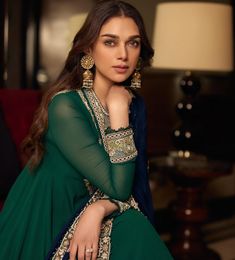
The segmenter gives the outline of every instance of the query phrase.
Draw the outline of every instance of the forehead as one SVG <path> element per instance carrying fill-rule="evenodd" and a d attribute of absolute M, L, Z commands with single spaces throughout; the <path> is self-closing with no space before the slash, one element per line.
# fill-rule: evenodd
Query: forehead
<path fill-rule="evenodd" d="M 131 35 L 139 35 L 139 30 L 137 25 L 133 19 L 129 17 L 121 16 L 117 16 L 119 17 L 113 17 L 106 21 L 101 28 L 99 35 L 107 34 L 122 35 L 130 36 Z"/>

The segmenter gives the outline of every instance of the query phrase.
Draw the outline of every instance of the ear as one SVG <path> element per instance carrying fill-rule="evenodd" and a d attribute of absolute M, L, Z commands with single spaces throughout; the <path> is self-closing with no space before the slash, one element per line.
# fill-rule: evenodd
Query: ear
<path fill-rule="evenodd" d="M 92 49 L 90 48 L 86 49 L 84 51 L 85 54 L 90 55 L 92 54 Z"/>

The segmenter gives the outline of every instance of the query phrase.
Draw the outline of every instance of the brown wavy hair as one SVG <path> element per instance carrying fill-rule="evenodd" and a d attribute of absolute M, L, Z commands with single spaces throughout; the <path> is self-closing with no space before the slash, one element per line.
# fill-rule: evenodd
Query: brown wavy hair
<path fill-rule="evenodd" d="M 44 94 L 40 105 L 35 114 L 34 119 L 29 134 L 23 142 L 22 147 L 23 152 L 30 157 L 29 166 L 31 170 L 35 169 L 41 162 L 45 150 L 43 142 L 43 138 L 48 126 L 48 105 L 52 97 L 58 92 L 64 90 L 81 88 L 82 84 L 82 78 L 83 70 L 80 64 L 81 59 L 87 50 L 93 46 L 99 35 L 102 25 L 108 20 L 113 17 L 123 16 L 132 18 L 137 25 L 140 33 L 141 41 L 141 49 L 140 56 L 142 59 L 142 65 L 145 66 L 149 65 L 154 52 L 149 42 L 142 17 L 135 7 L 123 1 L 109 0 L 102 0 L 97 3 L 89 13 L 83 25 L 74 38 L 71 50 L 70 50 L 63 69 L 55 82 Z M 93 67 L 93 72 L 95 72 L 95 68 Z"/>

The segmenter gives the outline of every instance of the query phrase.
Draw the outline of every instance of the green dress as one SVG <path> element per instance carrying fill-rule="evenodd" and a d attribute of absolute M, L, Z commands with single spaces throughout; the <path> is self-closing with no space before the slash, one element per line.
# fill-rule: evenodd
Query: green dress
<path fill-rule="evenodd" d="M 55 95 L 49 105 L 48 112 L 48 129 L 44 138 L 45 152 L 43 159 L 39 167 L 32 174 L 26 165 L 10 191 L 0 216 L 0 259 L 19 260 L 44 260 L 55 239 L 66 224 L 82 205 L 86 207 L 98 199 L 109 199 L 119 206 L 119 211 L 113 214 L 103 222 L 99 245 L 99 255 L 97 259 L 124 260 L 130 259 L 143 260 L 167 260 L 172 258 L 168 250 L 148 220 L 140 211 L 137 204 L 131 195 L 135 164 L 136 151 L 133 139 L 133 133 L 131 128 L 121 129 L 117 131 L 109 131 L 109 120 L 108 115 L 92 90 L 65 91 Z M 62 259 L 68 248 L 68 243 L 82 212 L 75 219 L 52 259 Z"/>

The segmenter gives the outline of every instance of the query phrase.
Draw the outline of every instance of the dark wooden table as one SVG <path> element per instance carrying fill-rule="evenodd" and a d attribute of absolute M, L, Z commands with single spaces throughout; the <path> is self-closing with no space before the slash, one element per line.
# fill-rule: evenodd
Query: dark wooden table
<path fill-rule="evenodd" d="M 203 197 L 204 190 L 209 181 L 224 175 L 231 174 L 232 164 L 225 162 L 208 160 L 204 156 L 194 155 L 187 158 L 183 156 L 179 156 L 174 153 L 174 155 L 156 158 L 155 160 L 151 160 L 152 165 L 154 163 L 158 170 L 164 173 L 164 172 L 168 174 L 175 184 L 177 191 L 177 199 L 172 203 L 171 208 L 173 214 L 173 218 L 175 222 L 174 228 L 172 231 L 170 243 L 168 245 L 171 252 L 176 260 L 217 260 L 221 259 L 219 255 L 207 247 L 203 239 L 201 228 L 202 224 L 206 222 L 208 218 L 208 210 Z"/>

